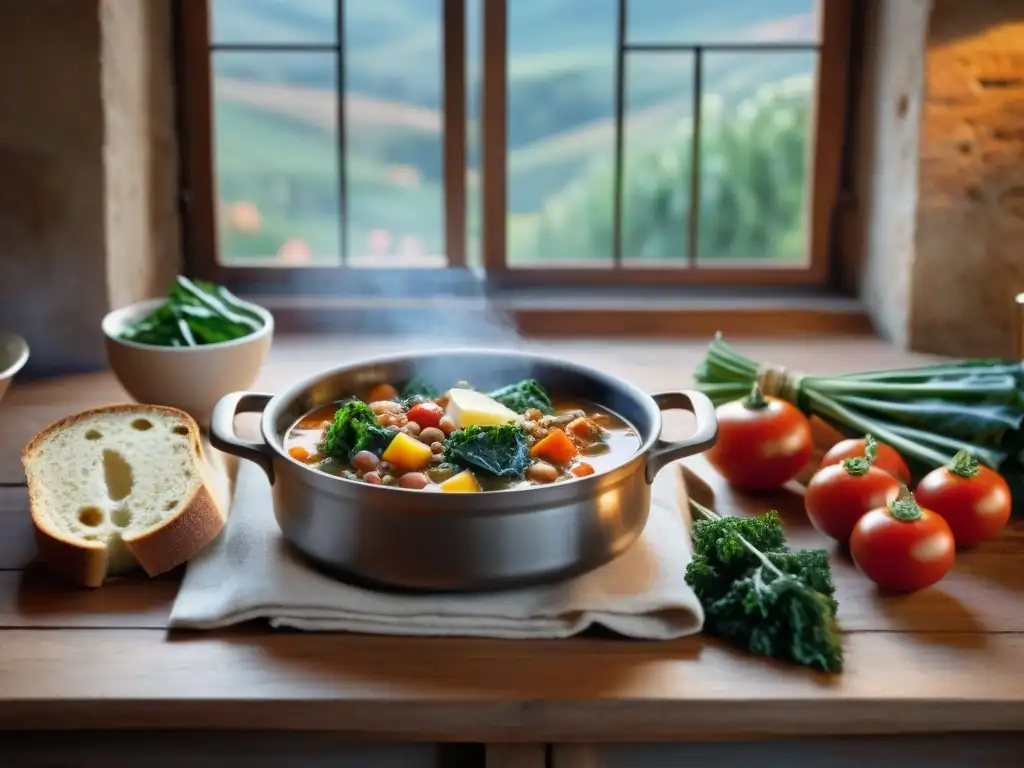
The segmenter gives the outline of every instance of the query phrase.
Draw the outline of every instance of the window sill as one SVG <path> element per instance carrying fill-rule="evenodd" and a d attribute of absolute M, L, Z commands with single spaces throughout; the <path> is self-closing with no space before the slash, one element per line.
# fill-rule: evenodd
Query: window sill
<path fill-rule="evenodd" d="M 446 296 L 427 298 L 376 296 L 333 298 L 321 296 L 244 296 L 272 310 L 280 330 L 286 333 L 328 333 L 341 332 L 374 335 L 435 336 L 480 342 L 514 333 L 526 337 L 705 338 L 719 331 L 730 335 L 761 338 L 819 335 L 875 335 L 868 314 L 856 299 L 809 290 L 723 289 L 655 289 L 548 289 L 507 289 L 484 296 Z"/>

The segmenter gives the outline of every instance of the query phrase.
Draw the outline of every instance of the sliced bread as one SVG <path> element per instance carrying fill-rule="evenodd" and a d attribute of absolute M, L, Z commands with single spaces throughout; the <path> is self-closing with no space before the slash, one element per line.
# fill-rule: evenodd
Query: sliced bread
<path fill-rule="evenodd" d="M 174 408 L 142 405 L 117 405 L 86 411 L 54 423 L 38 434 L 21 452 L 27 477 L 31 512 L 40 558 L 56 571 L 82 586 L 100 586 L 106 578 L 141 568 L 151 576 L 166 572 L 193 557 L 220 533 L 226 518 L 207 482 L 207 468 L 202 456 L 199 427 L 190 415 Z"/>

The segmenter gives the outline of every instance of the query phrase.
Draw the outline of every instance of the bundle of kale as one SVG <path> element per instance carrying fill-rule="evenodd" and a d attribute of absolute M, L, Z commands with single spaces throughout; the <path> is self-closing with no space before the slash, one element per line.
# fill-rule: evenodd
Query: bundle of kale
<path fill-rule="evenodd" d="M 693 558 L 687 569 L 686 581 L 694 590 L 705 612 L 704 631 L 754 653 L 830 672 L 840 672 L 843 662 L 841 637 L 836 620 L 837 604 L 827 551 L 821 549 L 789 550 L 778 514 L 773 511 L 756 518 L 722 517 L 691 499 L 690 508 L 704 519 L 695 522 L 693 528 Z"/>
<path fill-rule="evenodd" d="M 935 468 L 947 465 L 958 452 L 967 451 L 981 463 L 1000 472 L 1010 483 L 1016 514 L 1024 510 L 1024 363 L 1018 360 L 982 359 L 937 364 L 908 369 L 851 373 L 833 376 L 804 375 L 756 362 L 730 345 L 718 334 L 708 347 L 707 355 L 695 374 L 697 386 L 717 404 L 743 398 L 757 382 L 764 392 L 790 401 L 807 414 L 819 417 L 847 436 L 862 437 L 868 433 L 899 451 L 918 477 Z"/>

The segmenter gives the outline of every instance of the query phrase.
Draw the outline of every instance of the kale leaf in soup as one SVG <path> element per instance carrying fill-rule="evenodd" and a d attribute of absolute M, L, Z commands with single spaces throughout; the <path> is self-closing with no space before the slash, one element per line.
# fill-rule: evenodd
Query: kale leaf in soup
<path fill-rule="evenodd" d="M 489 396 L 517 413 L 524 413 L 530 409 L 535 409 L 546 415 L 552 414 L 554 410 L 553 404 L 546 390 L 536 381 L 532 379 L 527 379 L 491 392 Z"/>
<path fill-rule="evenodd" d="M 640 439 L 629 424 L 600 406 L 584 402 L 556 402 L 538 381 L 527 379 L 485 394 L 463 382 L 443 393 L 431 388 L 423 379 L 412 379 L 399 389 L 385 381 L 370 387 L 364 399 L 353 397 L 313 410 L 297 421 L 286 435 L 286 449 L 291 457 L 320 471 L 351 480 L 412 490 L 466 493 L 499 490 L 568 481 L 616 468 L 633 456 L 640 447 Z"/>
<path fill-rule="evenodd" d="M 387 446 L 398 432 L 398 428 L 382 426 L 369 406 L 360 400 L 352 400 L 341 407 L 335 414 L 332 422 L 325 430 L 318 450 L 321 455 L 337 459 L 348 459 L 361 451 L 366 450 L 379 455 Z"/>
<path fill-rule="evenodd" d="M 404 401 L 409 401 L 421 398 L 431 400 L 435 399 L 441 394 L 422 377 L 418 376 L 414 376 L 401 390 L 400 398 Z"/>
<path fill-rule="evenodd" d="M 528 435 L 522 428 L 513 423 L 496 426 L 471 426 L 452 432 L 444 442 L 444 456 L 446 461 L 460 468 L 478 470 L 496 477 L 517 478 L 522 476 L 530 462 Z"/>

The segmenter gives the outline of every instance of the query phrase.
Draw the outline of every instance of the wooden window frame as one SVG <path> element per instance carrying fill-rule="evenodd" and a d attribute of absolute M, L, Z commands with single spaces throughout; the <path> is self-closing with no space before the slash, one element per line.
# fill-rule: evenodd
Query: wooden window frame
<path fill-rule="evenodd" d="M 626 0 L 618 0 L 614 259 L 565 266 L 521 267 L 506 264 L 507 0 L 487 0 L 483 4 L 483 62 L 481 104 L 481 269 L 466 265 L 466 21 L 464 0 L 443 0 L 443 82 L 444 227 L 448 267 L 399 268 L 331 267 L 230 266 L 217 261 L 216 185 L 212 122 L 212 52 L 208 0 L 175 0 L 175 14 L 181 178 L 181 207 L 186 270 L 193 275 L 225 284 L 242 293 L 260 296 L 327 296 L 338 299 L 388 295 L 427 297 L 434 295 L 477 296 L 512 289 L 540 287 L 715 287 L 725 289 L 832 289 L 837 285 L 836 226 L 848 125 L 848 89 L 854 0 L 821 0 L 821 35 L 817 44 L 654 45 L 625 42 Z M 620 246 L 622 186 L 624 63 L 629 51 L 691 51 L 694 55 L 694 115 L 699 117 L 702 56 L 707 51 L 787 50 L 819 50 L 808 194 L 808 262 L 798 266 L 785 262 L 729 260 L 724 266 L 695 266 L 695 226 L 689 226 L 687 267 L 643 266 L 623 259 Z M 217 49 L 297 51 L 338 49 L 339 200 L 343 258 L 347 207 L 344 148 L 345 55 L 341 55 L 345 0 L 338 0 L 339 17 L 335 45 L 221 45 Z M 699 164 L 693 164 L 691 220 L 699 199 Z M 694 155 L 700 152 L 699 126 L 693 141 Z"/>

